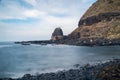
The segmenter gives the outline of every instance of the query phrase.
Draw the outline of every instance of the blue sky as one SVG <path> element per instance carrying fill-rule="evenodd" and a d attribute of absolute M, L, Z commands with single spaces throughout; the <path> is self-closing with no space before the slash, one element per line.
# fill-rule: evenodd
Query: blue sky
<path fill-rule="evenodd" d="M 80 18 L 85 12 L 96 0 L 0 0 L 0 41 L 13 41 L 32 40 L 43 40 L 50 39 L 51 35 L 53 31 L 56 27 L 61 27 L 63 30 L 65 35 L 66 35 L 73 31 L 77 26 Z"/>

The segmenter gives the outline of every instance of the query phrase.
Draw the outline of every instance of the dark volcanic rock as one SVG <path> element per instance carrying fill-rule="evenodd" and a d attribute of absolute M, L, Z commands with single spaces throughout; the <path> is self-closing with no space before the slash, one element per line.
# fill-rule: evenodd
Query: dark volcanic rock
<path fill-rule="evenodd" d="M 80 67 L 77 69 L 71 69 L 67 71 L 61 71 L 54 73 L 46 73 L 42 74 L 34 75 L 27 74 L 25 75 L 21 78 L 16 79 L 8 78 L 4 78 L 0 79 L 1 80 L 119 80 L 120 78 L 120 59 L 114 59 L 116 60 L 112 60 L 108 62 L 101 64 L 100 63 L 96 65 L 92 66 L 94 65 L 90 65 L 86 64 L 84 67 Z"/>
<path fill-rule="evenodd" d="M 99 15 L 95 16 L 87 17 L 86 19 L 82 19 L 80 20 L 78 25 L 79 27 L 83 25 L 87 25 L 88 26 L 102 21 L 110 21 L 116 17 L 120 16 L 120 12 L 110 12 L 106 13 L 100 13 Z"/>
<path fill-rule="evenodd" d="M 55 41 L 56 40 L 62 39 L 63 37 L 63 32 L 61 28 L 56 28 L 52 34 L 51 40 Z"/>
<path fill-rule="evenodd" d="M 63 32 L 61 28 L 56 28 L 52 34 L 52 36 L 63 36 Z"/>

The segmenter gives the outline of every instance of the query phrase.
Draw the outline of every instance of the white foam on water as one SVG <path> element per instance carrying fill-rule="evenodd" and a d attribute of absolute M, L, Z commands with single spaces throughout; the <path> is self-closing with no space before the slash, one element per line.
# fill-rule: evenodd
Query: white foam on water
<path fill-rule="evenodd" d="M 60 48 L 67 47 L 71 47 L 67 45 L 59 45 L 53 44 L 41 45 L 35 44 L 31 44 L 31 46 L 36 46 L 40 47 L 38 46 L 45 47 L 56 47 Z"/>
<path fill-rule="evenodd" d="M 12 45 L 0 45 L 0 48 L 12 47 L 14 46 Z"/>

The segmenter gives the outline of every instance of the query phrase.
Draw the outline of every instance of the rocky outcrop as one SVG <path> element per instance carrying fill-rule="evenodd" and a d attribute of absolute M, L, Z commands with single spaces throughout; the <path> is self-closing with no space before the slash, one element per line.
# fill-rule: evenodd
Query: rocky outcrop
<path fill-rule="evenodd" d="M 103 43 L 102 44 L 106 43 L 106 41 L 112 41 L 113 43 L 113 40 L 117 41 L 119 44 L 120 38 L 120 10 L 119 3 L 120 5 L 120 0 L 99 0 L 93 4 L 86 12 L 82 17 L 79 22 L 78 24 L 78 28 L 77 28 L 70 34 L 68 36 L 70 40 L 68 41 L 72 41 L 78 44 L 81 44 L 82 40 L 86 40 L 82 42 L 89 43 L 91 44 L 91 39 L 92 41 L 92 43 L 101 43 L 102 40 Z"/>
<path fill-rule="evenodd" d="M 113 18 L 120 17 L 120 12 L 109 12 L 107 13 L 100 13 L 99 15 L 95 16 L 87 17 L 86 19 L 82 19 L 80 20 L 78 25 L 79 27 L 83 25 L 86 26 L 84 25 L 88 26 L 99 22 L 104 21 L 105 22 L 106 21 L 110 21 L 115 19 Z"/>
<path fill-rule="evenodd" d="M 63 39 L 63 32 L 61 28 L 56 28 L 52 34 L 51 39 L 53 41 Z"/>

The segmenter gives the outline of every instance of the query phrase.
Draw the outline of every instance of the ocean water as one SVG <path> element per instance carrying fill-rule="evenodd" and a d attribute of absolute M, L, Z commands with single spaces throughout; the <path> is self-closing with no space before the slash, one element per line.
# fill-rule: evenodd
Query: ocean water
<path fill-rule="evenodd" d="M 29 45 L 25 45 L 15 44 L 12 42 L 0 42 L 0 78 L 7 77 L 11 77 L 15 78 L 17 77 L 21 77 L 25 74 L 29 73 L 32 74 L 36 74 L 50 72 L 55 72 L 61 70 L 67 70 L 74 67 L 72 66 L 76 64 L 84 65 L 88 63 L 93 64 L 100 62 L 102 62 L 115 58 L 120 58 L 120 46 L 97 46 L 93 47 L 79 46 L 58 45 L 33 45 L 35 44 Z"/>

